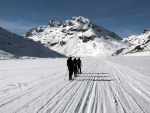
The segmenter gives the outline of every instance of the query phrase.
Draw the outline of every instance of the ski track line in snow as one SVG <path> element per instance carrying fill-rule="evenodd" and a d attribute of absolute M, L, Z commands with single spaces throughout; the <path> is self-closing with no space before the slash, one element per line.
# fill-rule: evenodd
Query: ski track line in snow
<path fill-rule="evenodd" d="M 69 88 L 69 90 L 66 91 L 66 92 L 64 92 L 63 96 L 60 96 L 63 97 L 67 92 L 72 91 L 73 88 L 76 86 L 76 84 L 79 86 L 82 86 L 82 85 L 78 85 L 77 83 L 78 83 L 78 81 L 73 81 L 73 82 L 76 82 L 72 84 L 73 85 L 71 88 Z M 48 104 L 50 102 L 50 100 L 52 100 L 54 97 L 56 97 L 57 95 L 54 96 L 53 98 L 50 99 L 49 101 L 47 101 L 47 103 L 42 107 L 42 109 L 46 106 L 46 104 Z M 56 102 L 56 104 L 53 105 L 52 108 L 58 104 L 58 102 Z M 50 108 L 48 108 L 47 112 L 50 112 L 51 110 Z M 61 90 L 58 92 L 63 91 Z M 38 113 L 41 109 L 37 112 Z M 83 82 L 81 82 L 83 84 Z M 68 84 L 69 86 L 70 84 Z M 62 102 L 64 102 L 62 101 Z M 41 112 L 42 113 L 42 111 Z M 71 83 L 72 83 L 72 82 Z M 65 87 L 66 87 L 66 86 Z M 71 90 L 70 90 L 71 89 Z M 75 92 L 75 91 L 74 92 Z M 58 93 L 57 93 L 58 94 Z M 61 98 L 60 98 L 61 99 Z M 59 100 L 58 100 L 59 101 Z"/>
<path fill-rule="evenodd" d="M 29 102 L 27 103 L 21 108 L 17 111 L 14 113 L 17 113 L 27 106 L 29 106 L 29 104 L 33 103 L 35 101 L 45 94 L 48 93 L 52 92 L 54 89 L 53 88 L 58 86 L 58 85 L 62 83 L 61 81 L 60 83 L 55 85 L 51 88 L 43 92 L 38 96 Z"/>
<path fill-rule="evenodd" d="M 130 68 L 113 62 L 108 60 L 102 59 L 93 59 L 87 63 L 84 67 L 83 73 L 78 75 L 73 81 L 65 81 L 63 77 L 65 76 L 65 72 L 57 74 L 57 76 L 47 78 L 38 82 L 37 82 L 36 86 L 33 86 L 26 90 L 10 97 L 0 101 L 1 105 L 0 106 L 0 110 L 7 110 L 3 113 L 9 112 L 10 113 L 149 113 L 150 109 L 149 104 L 150 106 L 150 82 L 149 84 L 150 77 L 146 76 L 143 74 Z M 16 103 L 21 103 L 21 105 L 13 106 L 18 104 Z M 28 97 L 29 100 L 24 102 Z"/>
<path fill-rule="evenodd" d="M 39 92 L 40 87 L 42 89 L 45 85 L 49 85 L 49 81 L 50 83 L 49 78 L 45 83 L 45 81 L 39 84 L 37 84 L 37 85 L 30 88 L 24 91 L 14 95 L 14 96 L 9 97 L 11 98 L 7 98 L 7 101 L 6 99 L 2 101 L 4 102 L 1 101 L 2 104 L 0 106 L 0 110 L 3 106 L 7 105 L 6 106 L 10 103 L 11 105 L 11 103 L 16 101 L 17 99 L 19 102 L 19 99 L 24 97 L 24 96 L 28 95 L 34 91 L 34 93 L 37 89 Z M 53 80 L 53 82 L 54 82 L 54 81 Z"/>
<path fill-rule="evenodd" d="M 150 94 L 149 96 L 150 92 L 150 88 L 149 90 L 150 84 L 148 81 L 150 81 L 150 77 L 146 77 L 146 79 L 142 79 L 141 76 L 142 78 L 142 74 L 140 73 L 135 72 L 133 69 L 133 71 L 130 69 L 131 70 L 127 69 L 121 70 L 123 69 L 120 70 L 123 75 L 124 73 L 124 76 L 128 75 L 129 76 L 125 78 L 128 80 L 128 82 L 133 89 L 139 93 L 137 94 L 140 94 L 144 97 L 146 97 L 144 98 L 150 102 Z M 131 83 L 130 81 L 131 79 L 132 81 Z M 134 76 L 134 80 L 133 78 Z"/>
<path fill-rule="evenodd" d="M 39 111 L 42 110 L 54 97 L 58 95 L 56 94 L 60 94 L 58 93 L 61 92 L 66 86 L 70 84 L 70 81 L 68 84 L 62 87 L 59 91 L 54 94 L 55 95 L 51 97 L 53 98 L 51 98 L 44 104 L 45 105 L 41 107 L 37 112 L 37 113 L 41 112 Z"/>
<path fill-rule="evenodd" d="M 70 108 L 75 110 L 77 110 L 73 108 L 78 108 L 78 106 L 79 105 L 80 105 L 83 99 L 87 97 L 85 94 L 88 94 L 86 93 L 89 88 L 90 84 L 88 81 L 88 79 L 84 81 L 77 81 L 80 83 L 78 83 L 80 87 L 78 88 L 76 88 L 78 89 L 73 92 L 77 92 L 75 94 L 75 96 L 73 96 L 75 101 L 73 101 L 71 102 L 77 102 L 79 104 L 76 104 L 77 107 L 73 106 L 72 105 L 71 103 L 67 104 L 68 106 L 69 104 L 68 109 L 66 107 L 63 113 L 68 112 L 69 112 L 69 110 Z M 78 96 L 78 101 L 77 99 Z M 73 104 L 74 106 L 75 103 Z M 72 99 L 71 97 L 70 99 Z M 80 95 L 82 96 L 79 96 Z"/>
<path fill-rule="evenodd" d="M 24 92 L 21 92 L 12 96 L 11 97 L 11 98 L 19 95 L 22 93 L 29 91 L 27 90 L 32 90 L 32 87 L 30 88 L 29 89 L 22 91 Z M 33 86 L 33 88 L 40 87 L 42 86 L 40 85 L 46 84 L 43 82 L 43 84 L 41 83 L 36 84 L 36 86 Z M 49 75 L 46 77 L 44 79 L 48 77 L 50 77 L 55 74 L 50 74 L 52 75 Z M 33 83 L 34 81 L 37 82 L 37 78 L 36 80 L 31 81 L 29 81 Z M 47 81 L 46 83 L 47 83 L 51 81 Z M 9 99 L 8 97 L 7 99 Z M 41 80 L 41 79 L 40 78 L 40 80 Z M 0 102 L 1 102 L 1 101 L 0 100 Z"/>
<path fill-rule="evenodd" d="M 139 85 L 137 81 L 134 80 L 135 79 L 136 76 L 134 75 L 142 74 L 137 72 L 136 71 L 126 67 L 122 66 L 117 64 L 111 63 L 112 67 L 113 65 L 115 69 L 116 68 L 120 74 L 121 75 L 123 75 L 120 77 L 125 77 L 124 80 L 124 81 L 120 81 L 122 85 L 121 84 L 122 88 L 126 89 L 126 93 L 128 94 L 130 98 L 132 98 L 134 104 L 136 104 L 136 106 L 134 106 L 140 110 L 138 111 L 142 111 L 140 112 L 144 113 L 142 112 L 146 113 L 144 112 L 148 113 L 148 110 L 145 110 L 148 108 L 150 101 L 149 102 L 150 98 L 149 99 L 150 94 L 149 96 L 150 93 L 147 89 L 146 92 L 142 92 L 140 89 L 141 86 Z M 143 99 L 145 100 L 147 101 L 144 101 L 141 99 L 143 102 L 143 104 L 140 104 L 139 97 L 141 98 L 145 98 Z M 132 75 L 124 73 L 123 74 L 124 70 L 126 72 L 131 72 L 132 74 Z M 125 79 L 127 81 L 126 85 L 123 85 L 124 82 L 125 84 Z M 124 87 L 127 87 L 128 85 L 128 90 Z M 136 97 L 135 99 L 135 94 L 136 95 L 139 95 L 137 96 Z M 148 96 L 144 95 L 147 93 Z M 134 79 L 133 78 L 130 77 L 135 77 L 134 78 Z M 131 80 L 132 78 L 133 80 L 132 79 L 132 83 Z M 134 85 L 135 83 L 136 85 L 136 86 Z M 119 67 L 121 66 L 121 68 Z M 130 80 L 129 78 L 130 78 L 131 78 Z M 132 102 L 131 100 L 130 102 Z"/>
<path fill-rule="evenodd" d="M 94 76 L 91 75 L 91 76 L 87 76 L 87 77 L 83 82 L 82 80 L 82 85 L 78 85 L 82 88 L 81 89 L 81 91 L 72 91 L 75 92 L 79 92 L 72 95 L 76 95 L 75 98 L 78 97 L 80 98 L 79 101 L 76 100 L 78 104 L 75 104 L 77 105 L 72 107 L 68 105 L 70 105 L 70 104 L 67 103 L 67 106 L 69 106 L 69 107 L 68 109 L 66 107 L 62 108 L 58 107 L 55 105 L 54 104 L 55 108 L 51 109 L 50 107 L 47 111 L 47 113 L 53 113 L 58 112 L 65 113 L 66 111 L 69 112 L 72 112 L 70 111 L 69 110 L 69 109 L 70 108 L 75 110 L 71 110 L 73 111 L 76 112 L 85 112 L 87 108 L 88 108 L 88 112 L 91 112 L 92 110 L 91 111 L 89 107 L 87 107 L 86 103 L 88 103 L 88 99 L 89 100 L 91 96 L 90 96 L 93 89 L 94 89 L 93 86 L 95 87 L 97 85 L 92 85 L 93 83 L 95 84 L 95 82 L 92 82 L 96 80 L 94 78 L 92 79 L 90 78 Z M 72 103 L 72 101 L 74 98 L 74 96 L 70 98 L 72 100 L 67 100 L 71 102 L 69 103 Z M 64 101 L 59 102 L 58 100 L 59 104 L 57 103 L 59 107 L 61 104 L 61 102 L 62 102 L 66 103 Z M 78 93 L 81 95 L 83 96 L 77 96 Z M 79 90 L 80 88 L 76 88 Z M 83 85 L 85 87 L 83 88 Z M 93 74 L 95 73 L 94 71 Z M 95 67 L 97 67 L 96 65 Z M 87 84 L 85 85 L 83 84 Z M 71 90 L 73 90 L 72 88 Z M 84 90 L 82 89 L 84 89 L 86 89 Z M 89 104 L 88 106 L 90 106 Z M 66 110 L 64 110 L 65 108 Z M 82 91 L 82 94 L 81 92 Z M 74 108 L 77 108 L 75 109 Z"/>
<path fill-rule="evenodd" d="M 76 89 L 78 90 L 73 92 L 77 92 L 73 99 L 71 103 L 67 104 L 68 105 L 67 109 L 66 107 L 63 113 L 68 112 L 70 111 L 70 113 L 73 108 L 74 110 L 72 111 L 77 112 L 78 109 L 83 107 L 80 107 L 81 104 L 84 98 L 87 98 L 87 96 L 86 96 L 88 92 L 87 92 L 89 89 L 91 85 L 90 86 L 91 83 L 89 81 L 91 77 L 92 76 L 88 76 L 88 74 L 86 78 L 83 78 L 86 80 L 82 81 L 78 80 L 78 82 L 80 82 L 79 86 L 80 84 L 80 89 L 78 88 Z M 86 76 L 87 71 L 85 74 Z M 84 82 L 83 83 L 83 84 L 80 83 Z M 76 106 L 71 106 L 74 105 Z"/>
<path fill-rule="evenodd" d="M 34 100 L 35 100 L 35 99 L 34 98 Z"/>
<path fill-rule="evenodd" d="M 149 112 L 148 107 L 149 102 L 145 101 L 141 102 L 143 103 L 146 102 L 146 104 L 142 105 L 138 99 L 134 98 L 133 94 L 138 95 L 142 98 L 144 97 L 138 94 L 140 93 L 136 91 L 133 92 L 134 89 L 133 88 L 129 82 L 133 84 L 134 83 L 130 82 L 127 76 L 129 76 L 129 74 L 121 72 L 123 71 L 121 70 L 126 70 L 126 72 L 131 72 L 133 75 L 139 73 L 133 70 L 122 67 L 121 68 L 121 69 L 114 64 L 107 62 L 103 61 L 92 64 L 93 65 L 93 70 L 91 66 L 91 69 L 89 75 L 90 76 L 86 75 L 88 77 L 81 81 L 88 84 L 85 88 L 87 89 L 83 90 L 85 87 L 81 88 L 83 91 L 82 93 L 80 90 L 80 96 L 77 97 L 81 99 L 78 102 L 76 98 L 75 101 L 77 102 L 73 104 L 74 106 L 67 109 L 66 110 L 68 113 L 72 111 L 72 112 L 79 113 L 84 113 L 91 112 L 94 110 L 90 107 L 95 103 L 93 100 L 93 104 L 91 98 L 97 94 L 93 94 L 92 91 L 97 86 L 102 88 L 100 89 L 104 90 L 103 93 L 102 97 L 101 95 L 101 92 L 97 93 L 99 98 L 100 96 L 101 97 L 99 101 L 98 99 L 98 103 L 101 99 L 102 103 L 97 104 L 101 106 L 102 106 L 100 110 L 97 105 L 95 112 L 99 113 L 99 111 L 102 111 L 104 113 L 115 113 L 113 112 L 120 113 L 130 113 L 134 112 L 134 108 L 137 108 L 137 111 L 144 113 L 144 112 L 147 113 Z M 105 75 L 102 77 L 101 75 L 101 80 L 99 80 L 103 82 L 96 81 L 96 76 L 95 77 L 91 74 L 97 73 L 99 74 L 98 70 L 101 70 L 103 75 Z M 52 111 L 52 113 L 63 111 L 59 110 L 59 107 L 55 106 L 55 110 Z M 100 65 L 97 63 L 105 63 L 103 62 L 107 63 L 104 65 L 107 66 L 99 69 Z M 106 79 L 107 74 L 111 74 L 111 79 Z M 115 73 L 112 76 L 111 71 L 114 68 Z M 128 88 L 131 89 L 131 93 L 130 91 L 127 91 L 126 85 L 128 85 Z M 118 79 L 119 77 L 119 82 L 118 87 L 116 83 L 118 83 Z M 117 75 L 115 79 L 114 75 Z M 93 77 L 94 78 L 93 81 L 91 78 Z M 122 80 L 127 80 L 127 82 L 125 81 Z M 132 104 L 129 104 L 130 101 Z M 110 106 L 110 109 L 107 107 Z M 139 87 L 137 84 L 135 85 Z M 50 113 L 49 111 L 46 113 Z M 132 77 L 136 78 L 133 76 L 132 76 Z M 83 86 L 85 85 L 83 84 L 82 84 Z M 147 92 L 147 90 L 144 91 Z M 134 106 L 132 106 L 133 103 Z M 111 83 L 109 82 L 112 81 Z M 98 85 L 93 85 L 96 84 Z M 113 86 L 112 84 L 113 82 Z M 94 100 L 97 100 L 98 98 L 97 99 Z"/>
<path fill-rule="evenodd" d="M 63 82 L 62 83 L 62 79 L 59 83 L 60 84 L 58 84 L 44 86 L 48 88 L 48 89 L 45 90 L 47 91 L 41 91 L 43 92 L 38 95 L 32 95 L 37 97 L 35 98 L 34 98 L 23 106 L 23 107 L 16 112 L 15 113 L 19 112 L 24 109 L 23 108 L 27 109 L 25 108 L 27 107 L 28 109 L 31 104 L 31 107 L 33 103 L 33 105 L 38 102 L 40 102 L 41 98 L 42 98 L 53 92 L 57 86 L 59 89 L 59 86 L 61 86 Z M 50 86 L 52 88 L 49 88 Z M 59 80 L 58 78 L 57 80 Z M 41 103 L 39 103 L 39 104 L 40 104 Z M 38 108 L 37 107 L 37 109 L 38 109 Z M 29 113 L 30 113 L 30 112 L 29 111 Z"/>
<path fill-rule="evenodd" d="M 32 83 L 32 84 L 36 82 L 41 81 L 43 79 L 49 78 L 51 76 L 55 75 L 55 73 L 52 73 L 52 74 L 44 76 L 40 76 L 30 81 L 21 83 L 19 84 L 27 84 L 25 86 L 31 85 L 29 84 Z M 2 89 L 4 90 L 0 90 L 1 91 L 4 93 L 7 93 L 7 89 Z M 10 85 L 11 86 L 16 86 L 13 84 L 9 84 L 6 86 Z M 10 93 L 10 90 L 15 91 L 11 89 L 8 89 Z M 2 98 L 1 96 L 0 98 Z M 15 88 L 14 87 L 14 89 L 15 89 Z M 16 89 L 17 89 L 17 88 L 16 87 Z"/>

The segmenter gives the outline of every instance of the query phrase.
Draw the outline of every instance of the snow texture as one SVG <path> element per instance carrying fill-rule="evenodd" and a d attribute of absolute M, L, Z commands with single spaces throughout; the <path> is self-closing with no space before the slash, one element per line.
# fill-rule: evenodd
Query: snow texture
<path fill-rule="evenodd" d="M 61 58 L 51 59 L 47 58 L 35 59 L 1 60 L 0 67 L 0 113 L 149 113 L 150 109 L 150 67 L 150 57 L 135 57 L 121 56 L 123 57 L 101 58 L 81 58 L 82 62 L 82 73 L 76 79 L 72 81 L 68 81 L 68 73 L 66 65 L 66 58 Z"/>

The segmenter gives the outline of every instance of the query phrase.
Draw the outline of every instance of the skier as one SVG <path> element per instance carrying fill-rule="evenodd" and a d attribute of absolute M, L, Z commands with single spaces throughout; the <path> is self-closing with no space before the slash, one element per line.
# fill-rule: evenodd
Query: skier
<path fill-rule="evenodd" d="M 73 70 L 74 68 L 74 77 L 77 77 L 78 68 L 77 65 L 77 61 L 75 57 L 73 61 L 74 66 Z"/>
<path fill-rule="evenodd" d="M 79 57 L 77 61 L 78 69 L 78 74 L 79 74 L 83 73 L 81 71 L 81 67 L 82 63 Z"/>
<path fill-rule="evenodd" d="M 69 57 L 67 61 L 67 64 L 69 72 L 69 80 L 72 80 L 73 70 L 73 64 L 72 57 Z"/>

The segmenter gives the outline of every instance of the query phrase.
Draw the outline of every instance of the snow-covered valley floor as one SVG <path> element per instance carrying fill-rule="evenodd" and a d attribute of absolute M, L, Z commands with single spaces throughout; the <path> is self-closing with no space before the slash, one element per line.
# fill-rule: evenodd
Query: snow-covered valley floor
<path fill-rule="evenodd" d="M 4 60 L 0 60 L 0 113 L 150 113 L 150 58 L 148 57 L 121 57 L 116 58 L 81 58 L 83 66 L 82 69 L 83 74 L 79 75 L 73 82 L 68 81 L 68 75 L 66 64 L 67 59 L 63 58 L 49 59 L 40 59 Z"/>

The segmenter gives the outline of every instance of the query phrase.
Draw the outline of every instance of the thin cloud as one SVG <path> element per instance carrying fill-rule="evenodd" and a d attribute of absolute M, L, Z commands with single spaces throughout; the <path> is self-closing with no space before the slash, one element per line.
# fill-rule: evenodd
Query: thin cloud
<path fill-rule="evenodd" d="M 31 28 L 38 26 L 35 24 L 31 24 L 30 22 L 22 21 L 12 21 L 0 20 L 0 26 L 6 29 L 6 30 L 10 30 L 8 31 L 19 34 L 22 34 L 26 32 L 30 29 L 33 29 Z"/>
<path fill-rule="evenodd" d="M 135 18 L 139 17 L 137 18 L 148 16 L 150 15 L 150 13 L 142 13 L 144 14 L 140 14 L 126 15 L 118 16 L 114 17 L 110 17 L 98 19 L 92 20 L 95 22 L 101 22 L 113 20 L 119 19 L 124 18 L 122 19 L 127 18 L 133 18 L 137 17 Z"/>
<path fill-rule="evenodd" d="M 139 32 L 138 28 L 131 28 L 133 29 L 129 28 L 131 29 L 127 28 L 129 29 L 116 29 L 115 32 L 116 33 L 123 38 L 131 35 L 138 35 L 139 33 Z"/>

